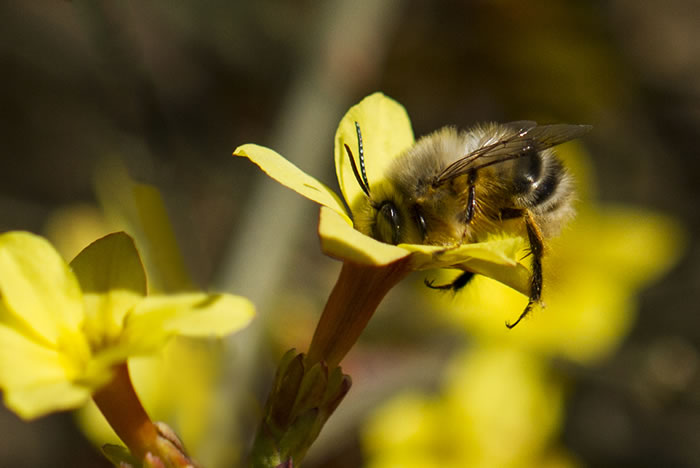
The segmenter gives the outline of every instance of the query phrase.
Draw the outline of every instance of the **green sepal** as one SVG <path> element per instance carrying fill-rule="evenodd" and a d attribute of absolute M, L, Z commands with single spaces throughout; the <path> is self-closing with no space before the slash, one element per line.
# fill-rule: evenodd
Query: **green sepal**
<path fill-rule="evenodd" d="M 281 358 L 265 408 L 265 412 L 251 454 L 251 465 L 256 468 L 275 468 L 279 466 L 290 466 L 299 464 L 320 432 L 325 423 L 349 390 L 351 383 L 349 376 L 343 374 L 340 366 L 329 370 L 325 363 L 317 363 L 309 367 L 304 354 L 297 354 L 293 348 Z"/>

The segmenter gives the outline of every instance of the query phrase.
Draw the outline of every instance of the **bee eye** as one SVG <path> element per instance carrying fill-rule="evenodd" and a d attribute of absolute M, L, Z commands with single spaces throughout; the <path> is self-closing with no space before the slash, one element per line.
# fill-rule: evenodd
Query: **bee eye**
<path fill-rule="evenodd" d="M 426 221 L 424 217 L 417 206 L 416 206 L 415 210 L 415 214 L 417 222 L 418 225 L 421 233 L 422 239 L 425 240 L 428 230 Z"/>
<path fill-rule="evenodd" d="M 383 242 L 395 245 L 399 243 L 400 239 L 400 215 L 395 205 L 391 201 L 386 201 L 381 204 L 378 211 L 374 228 L 374 237 Z"/>

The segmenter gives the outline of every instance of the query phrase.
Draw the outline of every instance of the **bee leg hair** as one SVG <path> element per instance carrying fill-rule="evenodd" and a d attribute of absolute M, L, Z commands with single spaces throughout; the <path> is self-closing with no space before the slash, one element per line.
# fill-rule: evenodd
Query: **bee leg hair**
<path fill-rule="evenodd" d="M 532 258 L 532 273 L 530 285 L 530 294 L 528 302 L 524 310 L 514 323 L 506 322 L 506 327 L 510 329 L 514 327 L 524 318 L 529 314 L 534 304 L 540 301 L 541 297 L 543 280 L 542 275 L 542 258 L 544 251 L 544 244 L 541 232 L 530 213 L 526 210 L 524 217 Z"/>

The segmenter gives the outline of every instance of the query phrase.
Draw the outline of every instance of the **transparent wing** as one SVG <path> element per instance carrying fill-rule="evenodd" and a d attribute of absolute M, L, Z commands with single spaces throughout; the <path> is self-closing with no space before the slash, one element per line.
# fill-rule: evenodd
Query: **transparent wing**
<path fill-rule="evenodd" d="M 540 126 L 531 121 L 517 121 L 505 125 L 516 129 L 516 133 L 501 140 L 481 147 L 446 167 L 438 176 L 435 183 L 439 185 L 455 177 L 480 169 L 484 167 L 520 157 L 547 149 L 582 136 L 591 130 L 591 125 L 580 125 L 558 124 Z"/>

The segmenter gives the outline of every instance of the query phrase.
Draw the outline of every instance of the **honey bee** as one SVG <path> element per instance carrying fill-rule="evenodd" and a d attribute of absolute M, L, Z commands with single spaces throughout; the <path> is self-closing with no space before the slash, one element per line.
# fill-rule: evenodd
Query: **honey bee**
<path fill-rule="evenodd" d="M 518 324 L 542 298 L 542 260 L 545 250 L 545 240 L 557 234 L 563 225 L 573 214 L 572 202 L 574 194 L 572 177 L 552 148 L 589 132 L 592 126 L 563 124 L 541 125 L 531 121 L 519 121 L 505 124 L 491 123 L 477 126 L 467 131 L 459 131 L 453 127 L 444 127 L 422 138 L 392 162 L 385 178 L 370 187 L 365 170 L 362 136 L 359 124 L 355 122 L 359 154 L 359 168 L 348 145 L 344 145 L 356 179 L 365 196 L 355 215 L 355 227 L 363 233 L 383 242 L 393 244 L 406 243 L 451 246 L 485 240 L 487 235 L 506 229 L 518 223 L 522 232 L 523 225 L 532 258 L 529 298 L 527 305 L 515 323 L 505 323 L 509 329 Z M 457 291 L 465 286 L 473 276 L 473 272 L 465 271 L 451 283 L 438 285 L 426 280 L 426 285 L 432 288 Z"/>

